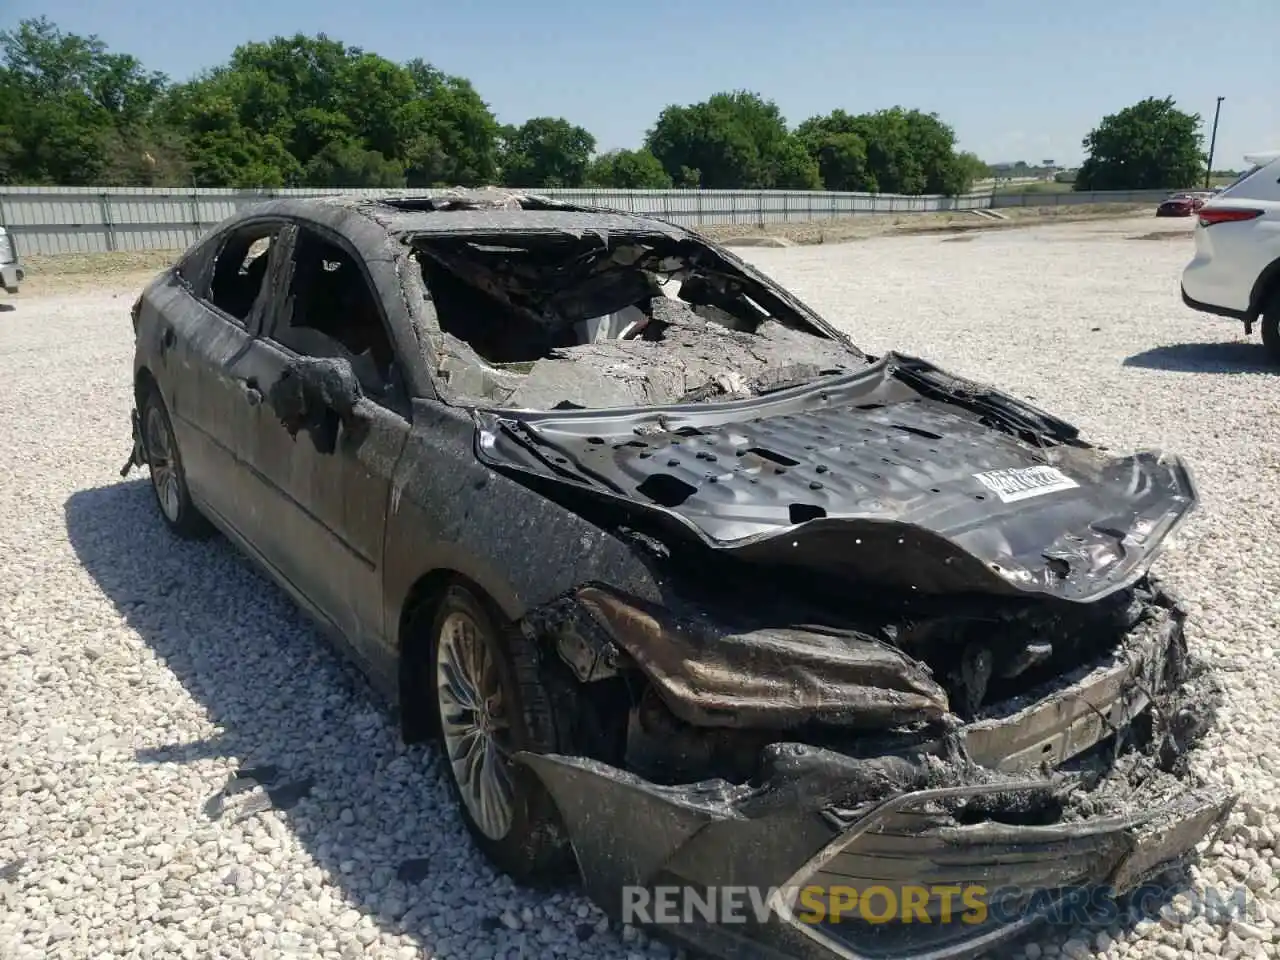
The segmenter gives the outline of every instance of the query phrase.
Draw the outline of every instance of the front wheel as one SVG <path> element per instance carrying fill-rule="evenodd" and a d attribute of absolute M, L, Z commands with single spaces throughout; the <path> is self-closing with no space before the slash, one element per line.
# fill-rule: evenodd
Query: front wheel
<path fill-rule="evenodd" d="M 172 532 L 183 539 L 202 539 L 213 531 L 191 499 L 183 465 L 169 415 L 157 389 L 153 387 L 146 394 L 140 415 L 144 450 L 157 503 L 164 521 Z"/>
<path fill-rule="evenodd" d="M 1280 364 L 1280 289 L 1277 289 L 1270 297 L 1264 307 L 1264 311 L 1261 320 L 1261 330 L 1262 340 L 1273 363 Z"/>
<path fill-rule="evenodd" d="M 520 883 L 547 879 L 568 869 L 571 853 L 553 801 L 534 773 L 512 759 L 516 751 L 555 752 L 559 742 L 549 698 L 539 678 L 537 655 L 531 642 L 517 630 L 502 631 L 482 601 L 461 583 L 447 587 L 433 616 L 430 682 L 443 747 L 453 789 L 465 823 L 476 844 L 495 865 Z"/>

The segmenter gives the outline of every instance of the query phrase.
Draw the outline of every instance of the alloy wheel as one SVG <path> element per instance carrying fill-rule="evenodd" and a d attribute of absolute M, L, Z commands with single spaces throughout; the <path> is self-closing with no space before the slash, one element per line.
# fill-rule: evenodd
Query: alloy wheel
<path fill-rule="evenodd" d="M 181 483 L 177 465 L 173 455 L 174 445 L 170 427 L 160 407 L 154 403 L 148 406 L 145 425 L 146 450 L 152 484 L 162 511 L 169 521 L 176 523 L 179 518 L 182 496 Z"/>
<path fill-rule="evenodd" d="M 444 745 L 461 795 L 476 826 L 489 838 L 500 841 L 511 829 L 514 817 L 514 787 L 510 765 L 510 727 L 495 658 L 484 629 L 464 612 L 455 610 L 446 615 L 437 638 L 436 685 Z"/>

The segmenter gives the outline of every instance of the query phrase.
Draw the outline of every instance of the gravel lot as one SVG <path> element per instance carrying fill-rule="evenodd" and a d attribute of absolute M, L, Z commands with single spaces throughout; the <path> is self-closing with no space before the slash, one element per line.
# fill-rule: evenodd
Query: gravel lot
<path fill-rule="evenodd" d="M 634 931 L 610 930 L 600 913 L 576 893 L 519 890 L 487 868 L 466 840 L 432 749 L 406 749 L 362 682 L 334 656 L 283 596 L 245 566 L 225 543 L 182 544 L 164 533 L 145 480 L 116 477 L 128 451 L 130 332 L 127 313 L 137 277 L 0 303 L 0 832 L 0 957 L 510 957 L 669 955 Z M 1224 892 L 1243 884 L 1254 907 L 1251 919 L 1221 924 L 1151 920 L 1103 931 L 1057 931 L 1018 951 L 1019 956 L 1280 957 L 1280 737 L 1280 600 L 1280 443 L 1267 427 L 1280 421 L 1280 383 L 1236 324 L 1193 314 L 1178 301 L 1177 275 L 1191 253 L 1186 223 L 1142 219 L 966 235 L 897 237 L 838 245 L 744 251 L 877 353 L 892 347 L 926 356 L 961 374 L 995 381 L 1078 423 L 1090 438 L 1117 448 L 1159 444 L 1189 455 L 1202 490 L 1203 510 L 1158 565 L 1192 605 L 1192 646 L 1216 667 L 1228 692 L 1227 709 L 1195 763 L 1199 776 L 1237 788 L 1243 802 L 1192 881 Z M 281 809 L 256 810 L 260 790 L 230 797 L 221 813 L 209 803 L 236 768 L 273 765 Z"/>

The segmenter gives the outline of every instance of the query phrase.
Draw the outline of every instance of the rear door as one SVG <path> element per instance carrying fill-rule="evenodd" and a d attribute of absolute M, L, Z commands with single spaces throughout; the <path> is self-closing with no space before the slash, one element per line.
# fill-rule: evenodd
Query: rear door
<path fill-rule="evenodd" d="M 266 401 L 256 405 L 252 469 L 271 489 L 272 514 L 261 519 L 271 529 L 265 538 L 269 561 L 316 611 L 340 630 L 366 668 L 376 673 L 387 666 L 382 596 L 383 550 L 392 474 L 409 432 L 410 403 L 391 344 L 387 314 L 370 281 L 367 264 L 346 240 L 312 223 L 294 224 L 287 245 L 292 253 L 286 294 L 241 364 L 251 387 L 265 396 L 291 363 L 303 358 L 338 358 L 350 361 L 365 395 L 366 428 L 356 437 L 341 426 L 332 451 L 322 450 L 306 431 L 292 438 Z"/>

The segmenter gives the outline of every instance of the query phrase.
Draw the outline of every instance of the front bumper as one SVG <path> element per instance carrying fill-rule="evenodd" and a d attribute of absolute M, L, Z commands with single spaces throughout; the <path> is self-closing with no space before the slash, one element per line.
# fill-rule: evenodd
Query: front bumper
<path fill-rule="evenodd" d="M 8 263 L 0 265 L 0 283 L 8 293 L 14 294 L 19 291 L 19 285 L 25 278 L 25 270 L 19 263 Z"/>
<path fill-rule="evenodd" d="M 1181 613 L 1171 610 L 1164 618 L 1143 624 L 1110 659 L 1033 704 L 974 722 L 936 743 L 915 746 L 914 752 L 867 757 L 799 743 L 774 743 L 764 749 L 756 779 L 741 785 L 718 780 L 664 787 L 603 763 L 578 757 L 519 754 L 552 794 L 575 851 L 586 889 L 609 914 L 714 955 L 737 958 L 914 958 L 940 960 L 973 956 L 1017 936 L 1082 900 L 1109 903 L 1188 855 L 1229 815 L 1235 797 L 1187 785 L 1146 756 L 1113 778 L 1102 773 L 1092 781 L 1048 768 L 1088 763 L 1157 698 L 1161 717 L 1179 715 L 1178 689 L 1187 676 Z"/>

